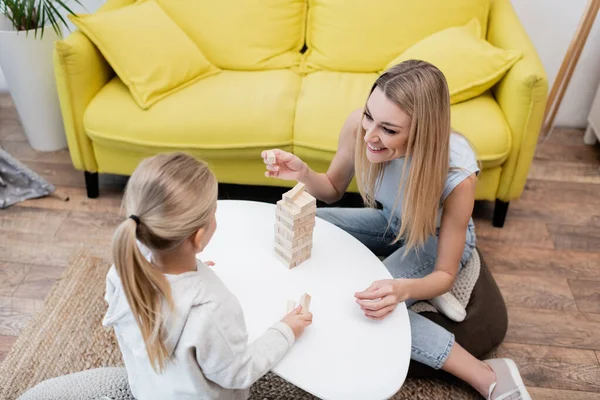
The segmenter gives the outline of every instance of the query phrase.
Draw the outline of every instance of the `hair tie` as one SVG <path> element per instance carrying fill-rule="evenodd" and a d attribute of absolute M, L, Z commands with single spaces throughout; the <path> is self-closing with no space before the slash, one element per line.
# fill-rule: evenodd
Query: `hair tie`
<path fill-rule="evenodd" d="M 138 216 L 132 214 L 128 217 L 132 219 L 137 223 L 135 224 L 139 226 L 141 222 L 139 218 L 140 217 L 136 217 Z"/>

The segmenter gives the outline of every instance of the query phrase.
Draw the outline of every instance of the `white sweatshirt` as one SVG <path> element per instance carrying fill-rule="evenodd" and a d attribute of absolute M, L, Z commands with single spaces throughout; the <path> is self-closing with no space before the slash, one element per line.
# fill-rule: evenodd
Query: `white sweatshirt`
<path fill-rule="evenodd" d="M 260 337 L 249 344 L 242 309 L 237 299 L 210 268 L 198 261 L 197 271 L 174 275 L 165 275 L 171 285 L 176 312 L 168 316 L 165 343 L 171 358 L 161 375 L 152 370 L 141 333 L 130 309 L 118 273 L 113 265 L 108 274 L 105 299 L 109 306 L 103 321 L 104 326 L 114 328 L 127 371 L 132 393 L 138 400 L 169 399 L 248 399 L 249 387 L 278 363 L 294 342 L 294 334 L 289 326 L 278 321 Z"/>

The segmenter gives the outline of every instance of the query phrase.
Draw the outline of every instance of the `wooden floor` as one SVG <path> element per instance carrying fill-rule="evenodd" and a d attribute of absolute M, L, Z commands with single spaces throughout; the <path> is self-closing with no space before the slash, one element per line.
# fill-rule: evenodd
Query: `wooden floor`
<path fill-rule="evenodd" d="M 514 358 L 534 399 L 566 399 L 583 400 L 600 399 L 600 146 L 583 146 L 581 130 L 557 129 L 547 141 L 539 145 L 526 188 L 521 199 L 511 203 L 505 228 L 497 229 L 490 225 L 492 205 L 484 202 L 477 204 L 475 212 L 478 244 L 503 293 L 509 309 L 509 329 L 505 342 L 499 349 L 499 355 Z M 82 173 L 72 168 L 68 152 L 38 153 L 27 144 L 13 104 L 7 95 L 0 95 L 0 146 L 57 186 L 70 199 L 67 203 L 54 198 L 31 200 L 0 211 L 0 360 L 4 357 L 27 322 L 42 305 L 52 285 L 61 275 L 70 256 L 77 247 L 83 245 L 98 252 L 107 251 L 114 228 L 121 220 L 119 213 L 121 192 L 127 178 L 114 176 L 101 176 L 101 198 L 90 200 L 86 198 Z M 220 198 L 250 196 L 244 187 L 226 186 L 221 189 Z M 265 199 L 281 196 L 277 189 L 263 189 Z"/>

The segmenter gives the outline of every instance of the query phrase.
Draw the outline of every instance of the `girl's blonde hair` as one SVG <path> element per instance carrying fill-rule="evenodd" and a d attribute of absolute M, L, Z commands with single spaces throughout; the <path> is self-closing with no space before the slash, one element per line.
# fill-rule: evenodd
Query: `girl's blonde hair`
<path fill-rule="evenodd" d="M 403 190 L 404 193 L 401 214 L 401 227 L 395 238 L 394 243 L 403 240 L 407 250 L 415 246 L 423 245 L 429 236 L 435 234 L 440 203 L 449 168 L 449 145 L 451 129 L 449 91 L 445 77 L 439 69 L 427 62 L 415 60 L 408 60 L 392 67 L 383 73 L 376 81 L 371 90 L 380 89 L 388 99 L 398 105 L 412 119 L 407 142 L 406 159 L 411 164 L 406 178 L 406 162 L 404 166 L 394 209 Z M 355 174 L 359 190 L 366 206 L 375 207 L 375 194 L 383 176 L 386 163 L 371 163 L 366 157 L 365 129 L 359 123 L 355 152 Z"/>
<path fill-rule="evenodd" d="M 163 273 L 144 257 L 137 244 L 136 239 L 152 251 L 169 251 L 175 249 L 212 220 L 216 205 L 218 188 L 217 180 L 205 163 L 183 153 L 162 154 L 143 160 L 131 176 L 126 186 L 123 203 L 127 215 L 135 215 L 139 220 L 139 226 L 133 218 L 128 218 L 120 224 L 113 237 L 112 252 L 115 266 L 121 280 L 129 305 L 141 331 L 152 367 L 157 371 L 162 371 L 169 356 L 163 340 L 164 318 L 162 311 L 163 299 L 172 311 L 174 306 L 169 283 Z"/>

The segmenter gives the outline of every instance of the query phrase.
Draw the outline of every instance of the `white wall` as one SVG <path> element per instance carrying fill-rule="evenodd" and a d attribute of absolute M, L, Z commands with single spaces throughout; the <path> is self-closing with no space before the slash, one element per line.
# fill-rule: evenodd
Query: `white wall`
<path fill-rule="evenodd" d="M 578 26 L 588 0 L 511 0 L 514 7 L 539 54 L 546 71 L 549 81 L 549 91 L 550 91 L 567 50 Z M 571 79 L 555 121 L 557 126 L 582 127 L 586 125 L 586 119 L 600 79 L 600 20 L 598 15 L 591 31 L 576 68 Z"/>
<path fill-rule="evenodd" d="M 511 0 L 514 7 L 539 54 L 548 76 L 550 90 L 585 8 L 588 0 Z M 556 125 L 563 126 L 582 127 L 586 125 L 586 118 L 597 87 L 600 80 L 600 46 L 594 44 L 600 43 L 600 22 L 598 17 L 589 37 L 562 103 L 559 112 L 555 121 Z M 86 10 L 77 5 L 73 6 L 75 12 L 93 12 L 105 1 L 101 0 L 83 0 Z M 0 70 L 0 91 L 7 89 L 4 79 Z M 72 25 L 69 20 L 69 26 L 74 29 Z"/>

